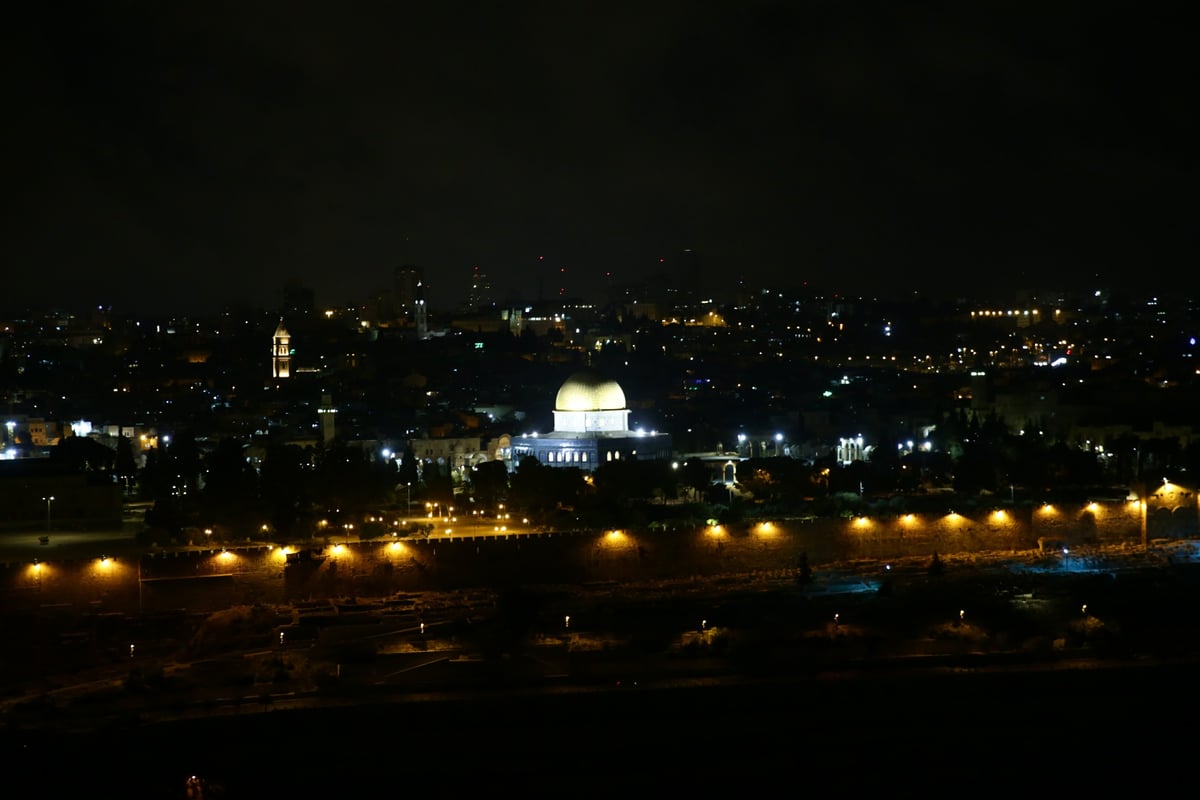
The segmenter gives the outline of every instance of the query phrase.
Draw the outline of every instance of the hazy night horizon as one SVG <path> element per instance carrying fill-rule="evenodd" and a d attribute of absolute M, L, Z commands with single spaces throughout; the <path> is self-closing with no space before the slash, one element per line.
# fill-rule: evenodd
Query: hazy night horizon
<path fill-rule="evenodd" d="M 1183 106 L 1183 25 L 1162 14 L 1131 18 L 1108 6 L 977 4 L 928 8 L 756 1 L 744 5 L 658 3 L 648 7 L 584 3 L 357 10 L 312 3 L 164 7 L 147 3 L 22 10 L 9 30 L 7 87 L 16 111 L 3 133 L 16 212 L 5 237 L 6 291 L 17 300 L 187 311 L 219 308 L 235 301 L 275 308 L 289 279 L 313 288 L 320 304 L 356 303 L 390 282 L 393 268 L 411 263 L 426 269 L 431 304 L 449 308 L 463 299 L 473 266 L 487 274 L 499 302 L 565 294 L 589 297 L 646 279 L 690 249 L 713 286 L 821 286 L 847 293 L 978 293 L 1016 285 L 1133 287 L 1193 256 L 1195 239 L 1175 198 L 1189 195 L 1195 172 Z"/>

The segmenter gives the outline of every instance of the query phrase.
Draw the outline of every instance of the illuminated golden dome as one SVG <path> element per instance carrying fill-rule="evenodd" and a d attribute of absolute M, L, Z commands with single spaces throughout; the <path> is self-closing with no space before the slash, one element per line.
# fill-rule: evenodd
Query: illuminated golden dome
<path fill-rule="evenodd" d="M 557 393 L 555 411 L 596 411 L 624 409 L 626 404 L 624 393 L 620 386 L 614 381 L 606 379 L 591 369 L 584 369 L 570 376 L 562 385 Z"/>

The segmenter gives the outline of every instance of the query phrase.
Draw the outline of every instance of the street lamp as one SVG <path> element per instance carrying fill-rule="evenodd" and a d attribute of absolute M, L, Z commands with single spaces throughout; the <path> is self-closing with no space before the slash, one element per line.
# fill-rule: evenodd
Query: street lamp
<path fill-rule="evenodd" d="M 46 529 L 49 533 L 51 529 L 51 503 L 55 500 L 55 496 L 46 496 L 42 498 L 45 500 L 47 512 L 46 517 Z"/>

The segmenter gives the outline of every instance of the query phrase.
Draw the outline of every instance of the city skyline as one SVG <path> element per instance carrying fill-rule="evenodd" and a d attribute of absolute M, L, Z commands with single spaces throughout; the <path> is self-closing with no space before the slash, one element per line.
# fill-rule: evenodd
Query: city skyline
<path fill-rule="evenodd" d="M 955 295 L 1017 284 L 1135 286 L 1154 273 L 1169 275 L 1194 252 L 1194 238 L 1174 197 L 1187 196 L 1195 171 L 1183 106 L 1183 24 L 1169 14 L 1131 18 L 1114 9 L 986 3 L 938 10 L 756 2 L 734 6 L 664 2 L 648 8 L 588 4 L 376 9 L 369 15 L 307 3 L 289 4 L 285 18 L 268 3 L 194 9 L 140 3 L 76 9 L 66 17 L 27 7 L 16 16 L 7 89 L 17 112 L 4 134 L 16 210 L 5 238 L 9 297 L 189 312 L 217 308 L 235 299 L 272 308 L 289 279 L 312 287 L 323 306 L 357 302 L 390 285 L 393 268 L 414 263 L 428 271 L 430 303 L 448 309 L 466 299 L 475 266 L 487 274 L 497 301 L 570 293 L 598 298 L 606 288 L 644 281 L 689 249 L 706 279 L 726 285 L 824 285 L 847 294 L 922 291 Z M 1193 277 L 1170 275 L 1181 290 L 1195 289 Z"/>

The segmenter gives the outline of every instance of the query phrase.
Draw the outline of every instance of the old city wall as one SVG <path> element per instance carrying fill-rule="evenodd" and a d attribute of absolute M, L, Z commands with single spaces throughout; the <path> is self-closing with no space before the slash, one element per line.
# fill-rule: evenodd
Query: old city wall
<path fill-rule="evenodd" d="M 378 540 L 331 545 L 315 544 L 304 551 L 312 560 L 288 559 L 283 549 L 264 546 L 193 549 L 114 558 L 0 565 L 0 580 L 6 609 L 89 609 L 108 611 L 218 608 L 241 603 L 285 603 L 318 598 L 385 596 L 400 592 L 439 591 L 532 584 L 565 585 L 595 582 L 635 582 L 723 574 L 787 572 L 805 561 L 813 567 L 862 559 L 881 560 L 978 552 L 1015 552 L 1093 544 L 1139 543 L 1147 539 L 1196 535 L 1196 508 L 1147 511 L 1137 502 L 1075 509 L 1040 508 L 966 515 L 953 514 L 772 521 L 671 531 L 621 531 L 525 534 L 504 537 L 435 537 L 428 540 Z"/>

